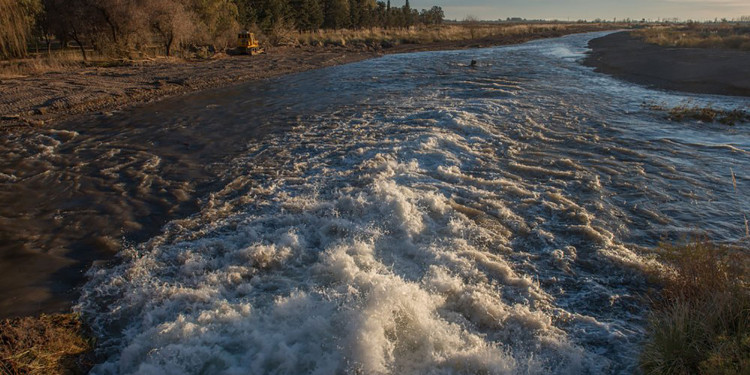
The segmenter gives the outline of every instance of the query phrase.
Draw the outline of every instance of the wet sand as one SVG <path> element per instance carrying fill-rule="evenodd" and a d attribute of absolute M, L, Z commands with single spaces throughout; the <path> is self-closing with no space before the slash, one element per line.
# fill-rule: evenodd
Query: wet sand
<path fill-rule="evenodd" d="M 592 40 L 589 44 L 592 51 L 584 63 L 602 73 L 609 74 L 621 79 L 653 88 L 695 93 L 737 96 L 750 96 L 750 51 L 692 48 L 670 48 L 649 44 L 627 32 L 619 32 Z"/>
<path fill-rule="evenodd" d="M 223 86 L 239 82 L 269 78 L 324 67 L 358 61 L 375 56 L 372 52 L 353 51 L 332 49 L 295 49 L 288 48 L 274 50 L 267 54 L 252 56 L 230 56 L 222 54 L 213 59 L 194 61 L 159 59 L 151 61 L 135 62 L 128 66 L 77 68 L 31 76 L 7 79 L 0 79 L 0 127 L 16 127 L 41 126 L 66 120 L 76 115 L 115 111 L 137 103 L 143 103 L 209 88 Z"/>

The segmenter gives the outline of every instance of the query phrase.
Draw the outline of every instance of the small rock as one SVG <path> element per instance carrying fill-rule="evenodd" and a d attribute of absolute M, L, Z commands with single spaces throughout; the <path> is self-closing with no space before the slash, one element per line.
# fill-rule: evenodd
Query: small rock
<path fill-rule="evenodd" d="M 44 120 L 26 119 L 24 119 L 25 122 L 30 125 L 38 127 L 44 126 L 45 122 Z"/>

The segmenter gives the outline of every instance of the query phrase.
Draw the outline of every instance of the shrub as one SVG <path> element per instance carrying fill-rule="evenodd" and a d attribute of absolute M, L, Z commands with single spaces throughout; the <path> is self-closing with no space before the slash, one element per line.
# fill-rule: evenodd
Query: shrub
<path fill-rule="evenodd" d="M 91 351 L 93 342 L 85 337 L 82 325 L 77 316 L 72 314 L 57 314 L 11 319 L 0 322 L 0 373 L 11 375 L 21 374 L 38 375 L 73 374 L 86 374 L 92 365 Z"/>
<path fill-rule="evenodd" d="M 750 121 L 750 115 L 745 111 L 740 109 L 728 110 L 721 110 L 708 107 L 688 106 L 679 106 L 669 110 L 668 119 L 675 121 L 682 121 L 686 119 L 691 119 L 706 122 L 719 122 L 726 125 L 734 125 L 738 123 Z"/>
<path fill-rule="evenodd" d="M 747 374 L 750 369 L 750 286 L 750 268 L 748 260 L 748 248 L 733 248 L 713 244 L 706 241 L 698 241 L 680 246 L 661 245 L 659 253 L 660 257 L 669 268 L 669 272 L 661 277 L 662 291 L 653 301 L 647 340 L 641 356 L 641 367 L 646 374 Z"/>

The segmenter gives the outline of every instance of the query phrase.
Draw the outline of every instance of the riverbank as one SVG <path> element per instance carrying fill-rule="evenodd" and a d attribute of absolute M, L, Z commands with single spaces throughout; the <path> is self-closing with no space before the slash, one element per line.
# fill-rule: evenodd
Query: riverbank
<path fill-rule="evenodd" d="M 588 44 L 592 51 L 584 62 L 586 66 L 594 67 L 596 71 L 614 76 L 620 79 L 653 88 L 704 94 L 739 96 L 750 96 L 750 51 L 701 48 L 671 48 L 648 43 L 628 32 L 618 32 L 593 40 Z"/>
<path fill-rule="evenodd" d="M 280 47 L 269 49 L 267 54 L 252 56 L 233 56 L 218 54 L 209 59 L 197 60 L 170 59 L 164 58 L 145 61 L 121 62 L 116 66 L 82 66 L 63 68 L 39 74 L 24 76 L 14 76 L 0 73 L 0 129 L 43 126 L 64 121 L 78 115 L 107 114 L 136 104 L 154 101 L 182 94 L 254 80 L 268 79 L 273 77 L 359 61 L 388 54 L 487 47 L 522 43 L 530 40 L 557 37 L 569 34 L 605 30 L 614 27 L 609 25 L 588 25 L 584 24 L 536 30 L 510 35 L 493 35 L 478 39 L 395 45 L 386 44 L 360 45 Z"/>

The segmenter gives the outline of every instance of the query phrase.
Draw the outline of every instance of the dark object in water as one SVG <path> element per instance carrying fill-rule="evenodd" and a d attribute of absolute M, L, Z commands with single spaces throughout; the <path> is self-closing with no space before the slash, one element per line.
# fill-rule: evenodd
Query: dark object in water
<path fill-rule="evenodd" d="M 472 59 L 470 65 L 470 67 L 476 67 L 477 65 L 477 61 Z"/>

